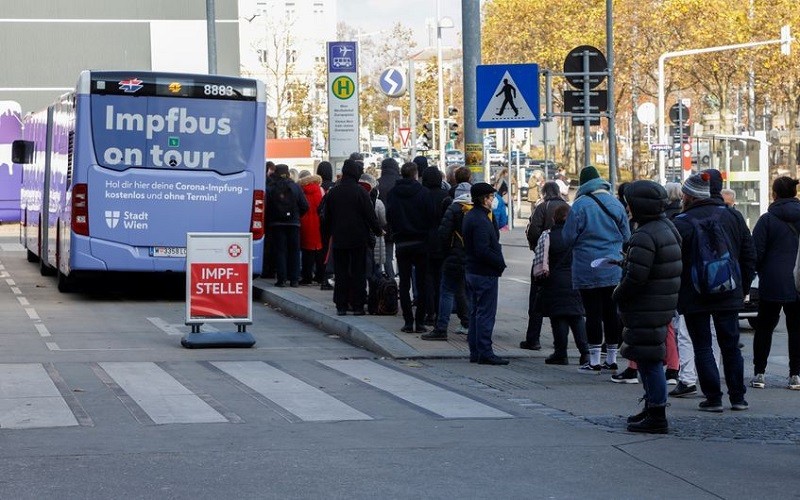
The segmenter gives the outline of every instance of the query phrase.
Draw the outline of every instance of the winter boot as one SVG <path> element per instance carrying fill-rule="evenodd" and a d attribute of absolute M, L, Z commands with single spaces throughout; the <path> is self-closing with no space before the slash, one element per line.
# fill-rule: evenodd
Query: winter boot
<path fill-rule="evenodd" d="M 647 417 L 648 413 L 648 405 L 647 401 L 644 401 L 644 406 L 642 410 L 638 414 L 632 415 L 627 418 L 627 422 L 628 424 L 641 422 Z"/>
<path fill-rule="evenodd" d="M 640 422 L 629 423 L 626 429 L 630 432 L 657 434 L 666 434 L 668 431 L 668 423 L 665 414 L 666 406 L 653 406 L 647 408 L 647 414 L 644 419 Z"/>

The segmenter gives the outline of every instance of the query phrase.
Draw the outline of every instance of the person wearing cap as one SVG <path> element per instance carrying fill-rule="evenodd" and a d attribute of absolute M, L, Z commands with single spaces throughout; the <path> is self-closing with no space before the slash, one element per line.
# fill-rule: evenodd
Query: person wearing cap
<path fill-rule="evenodd" d="M 462 226 L 466 259 L 466 280 L 470 306 L 468 341 L 470 352 L 470 362 L 491 365 L 505 365 L 509 363 L 507 359 L 501 358 L 494 353 L 492 347 L 492 336 L 497 308 L 499 278 L 506 267 L 499 239 L 499 230 L 492 216 L 492 204 L 496 190 L 488 183 L 476 183 L 469 189 L 474 206 L 464 217 Z"/>
<path fill-rule="evenodd" d="M 710 322 L 713 320 L 721 353 L 731 409 L 739 411 L 747 410 L 749 406 L 744 397 L 746 390 L 743 378 L 743 360 L 739 346 L 739 333 L 738 316 L 755 274 L 756 254 L 751 234 L 739 212 L 726 206 L 721 196 L 712 196 L 710 186 L 713 176 L 709 171 L 705 171 L 688 177 L 682 188 L 684 211 L 672 219 L 682 238 L 682 251 L 683 269 L 678 304 L 678 312 L 684 315 L 685 323 L 692 341 L 699 384 L 706 399 L 699 404 L 700 411 L 723 412 L 719 372 L 713 357 Z M 739 267 L 736 286 L 731 290 L 719 293 L 702 293 L 695 288 L 692 276 L 696 263 L 695 241 L 698 236 L 698 224 L 713 219 L 726 237 L 728 250 Z M 721 190 L 721 175 L 716 182 Z"/>
<path fill-rule="evenodd" d="M 613 290 L 621 279 L 622 271 L 620 267 L 602 268 L 593 268 L 591 264 L 595 259 L 608 258 L 618 261 L 622 256 L 623 245 L 631 236 L 627 212 L 621 203 L 612 193 L 610 184 L 600 177 L 595 167 L 587 166 L 580 171 L 580 185 L 562 233 L 565 244 L 573 248 L 572 273 L 573 288 L 580 291 L 586 313 L 586 328 L 589 347 L 589 361 L 578 368 L 581 373 L 598 374 L 605 369 L 615 374 L 618 368 L 616 359 L 621 330 L 616 305 L 612 299 Z M 601 364 L 601 349 L 604 339 L 606 344 L 606 361 Z"/>

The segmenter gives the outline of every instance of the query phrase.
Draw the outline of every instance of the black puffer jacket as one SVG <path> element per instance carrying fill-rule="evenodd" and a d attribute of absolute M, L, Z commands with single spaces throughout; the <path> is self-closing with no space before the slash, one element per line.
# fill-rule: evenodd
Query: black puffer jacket
<path fill-rule="evenodd" d="M 622 355 L 628 359 L 639 361 L 659 361 L 664 359 L 667 326 L 674 316 L 681 284 L 682 260 L 680 237 L 672 222 L 667 219 L 664 213 L 667 202 L 666 190 L 660 185 L 651 181 L 635 181 L 627 187 L 625 196 L 630 208 L 633 221 L 639 225 L 628 242 L 622 278 L 613 295 L 619 309 L 624 328 L 623 335 Z"/>
<path fill-rule="evenodd" d="M 358 183 L 363 170 L 361 163 L 351 160 L 346 160 L 343 167 L 341 181 L 330 190 L 325 197 L 323 224 L 323 234 L 331 235 L 334 249 L 350 249 L 364 247 L 368 247 L 371 241 L 370 232 L 379 236 L 382 232 L 369 195 Z"/>
<path fill-rule="evenodd" d="M 387 220 L 392 234 L 392 238 L 400 247 L 404 244 L 418 244 L 424 246 L 428 244 L 435 216 L 433 204 L 426 188 L 412 178 L 399 179 L 387 198 L 386 207 Z"/>
<path fill-rule="evenodd" d="M 548 317 L 563 316 L 580 316 L 585 314 L 580 292 L 572 288 L 572 248 L 565 244 L 562 237 L 562 231 L 564 223 L 552 226 L 549 233 L 550 241 L 548 258 L 550 273 L 547 279 L 539 283 L 539 291 L 537 297 L 536 309 L 541 311 L 543 315 Z"/>

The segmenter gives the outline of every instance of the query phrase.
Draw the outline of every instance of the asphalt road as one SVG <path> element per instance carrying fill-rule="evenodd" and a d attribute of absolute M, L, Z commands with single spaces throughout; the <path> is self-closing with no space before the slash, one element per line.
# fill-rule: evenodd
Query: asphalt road
<path fill-rule="evenodd" d="M 462 360 L 396 361 L 381 359 L 260 304 L 254 304 L 254 349 L 187 350 L 180 347 L 184 310 L 182 280 L 116 278 L 90 282 L 83 292 L 65 295 L 57 292 L 54 278 L 42 277 L 10 234 L 0 239 L 0 498 L 517 498 L 791 498 L 798 492 L 799 393 L 783 390 L 785 334 L 777 334 L 767 390 L 747 393 L 752 409 L 746 414 L 706 415 L 695 410 L 698 399 L 673 401 L 669 410 L 674 434 L 663 438 L 624 433 L 623 416 L 636 411 L 641 386 L 609 384 L 606 376 L 594 377 L 577 373 L 574 367 L 547 367 L 539 359 L 516 361 L 507 367 L 478 366 Z M 504 278 L 502 309 L 527 307 L 527 249 L 505 245 L 510 267 Z"/>

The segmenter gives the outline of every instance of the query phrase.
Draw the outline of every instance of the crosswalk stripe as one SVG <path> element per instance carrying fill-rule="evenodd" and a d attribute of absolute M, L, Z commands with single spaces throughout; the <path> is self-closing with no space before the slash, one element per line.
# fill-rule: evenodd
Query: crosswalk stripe
<path fill-rule="evenodd" d="M 78 422 L 56 386 L 42 365 L 38 364 L 1 364 L 0 369 L 0 427 L 17 429 L 26 428 L 77 426 Z"/>
<path fill-rule="evenodd" d="M 271 401 L 304 421 L 328 421 L 371 420 L 371 417 L 351 407 L 316 388 L 278 369 L 260 361 L 250 362 L 215 362 L 211 364 Z"/>
<path fill-rule="evenodd" d="M 513 418 L 511 415 L 451 391 L 379 364 L 369 360 L 332 360 L 320 362 L 326 366 L 359 380 L 369 385 L 389 393 L 412 404 L 445 418 Z"/>
<path fill-rule="evenodd" d="M 156 424 L 229 422 L 226 418 L 181 384 L 165 371 L 154 363 L 146 362 L 104 362 L 98 364 L 132 399 Z"/>

